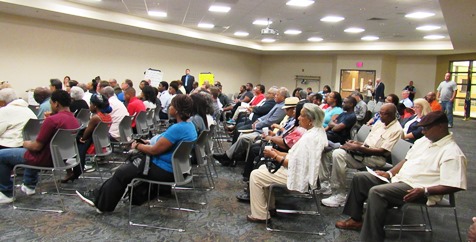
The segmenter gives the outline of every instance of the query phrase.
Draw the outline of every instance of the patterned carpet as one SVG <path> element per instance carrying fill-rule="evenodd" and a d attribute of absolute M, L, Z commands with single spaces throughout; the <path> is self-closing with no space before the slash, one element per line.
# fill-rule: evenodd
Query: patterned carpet
<path fill-rule="evenodd" d="M 148 208 L 147 204 L 132 207 L 134 222 L 151 222 L 158 225 L 184 229 L 184 232 L 172 231 L 128 226 L 128 204 L 121 202 L 113 213 L 99 214 L 92 208 L 81 202 L 77 196 L 63 196 L 67 212 L 61 214 L 13 209 L 11 205 L 0 205 L 0 241 L 6 241 L 206 241 L 358 241 L 358 231 L 344 231 L 334 228 L 335 221 L 346 217 L 341 215 L 342 208 L 327 208 L 320 206 L 322 216 L 302 215 L 280 215 L 272 220 L 272 225 L 277 228 L 296 229 L 325 232 L 325 236 L 289 233 L 266 232 L 265 225 L 246 222 L 246 215 L 250 213 L 249 204 L 238 202 L 234 195 L 245 187 L 241 179 L 242 167 L 229 168 L 217 165 L 219 178 L 216 181 L 216 188 L 210 191 L 178 191 L 179 199 L 185 202 L 183 206 L 200 210 L 196 213 L 157 208 Z M 469 191 L 457 193 L 458 214 L 463 241 L 466 237 L 466 232 L 472 216 L 476 216 L 473 201 L 475 196 L 474 161 L 476 157 L 474 149 L 476 146 L 473 138 L 475 121 L 456 121 L 454 130 L 456 139 L 468 157 L 468 171 Z M 401 241 L 458 241 L 452 210 L 429 210 L 434 229 L 434 233 L 404 233 Z M 46 206 L 59 205 L 58 195 L 42 194 L 37 190 L 37 194 L 29 197 L 21 194 L 15 205 L 20 206 Z M 277 198 L 277 207 L 312 208 L 312 199 Z M 83 179 L 67 185 L 65 188 L 79 189 L 90 188 L 101 184 L 99 179 Z M 164 196 L 159 203 L 156 198 L 151 204 L 158 205 L 175 205 L 174 196 Z M 421 220 L 419 210 L 412 209 L 408 217 L 407 222 L 417 222 Z M 42 191 L 53 191 L 54 186 L 52 180 L 43 180 Z M 392 211 L 388 223 L 398 222 L 400 218 L 396 211 Z M 398 232 L 387 232 L 388 241 L 398 241 Z M 207 205 L 192 204 L 188 202 L 204 201 L 205 197 L 208 201 Z M 205 185 L 199 177 L 197 184 Z"/>

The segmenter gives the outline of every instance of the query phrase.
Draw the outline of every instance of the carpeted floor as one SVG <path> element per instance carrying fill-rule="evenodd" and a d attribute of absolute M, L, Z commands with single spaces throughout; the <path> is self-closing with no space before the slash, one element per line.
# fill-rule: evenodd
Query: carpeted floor
<path fill-rule="evenodd" d="M 218 177 L 215 189 L 207 192 L 193 191 L 179 191 L 179 198 L 185 202 L 201 201 L 208 200 L 207 206 L 185 203 L 184 206 L 199 209 L 198 213 L 156 208 L 149 208 L 145 205 L 132 208 L 134 222 L 152 222 L 159 225 L 185 229 L 184 232 L 162 230 L 128 226 L 128 205 L 121 202 L 113 213 L 97 214 L 95 210 L 80 201 L 77 196 L 63 196 L 67 212 L 60 214 L 12 209 L 12 205 L 0 205 L 0 241 L 177 241 L 358 241 L 358 231 L 344 231 L 334 228 L 335 221 L 346 217 L 341 215 L 343 208 L 332 208 L 320 207 L 322 216 L 302 215 L 279 215 L 271 220 L 274 227 L 281 228 L 291 228 L 325 232 L 324 236 L 288 233 L 279 233 L 266 231 L 265 225 L 246 222 L 246 215 L 250 213 L 249 204 L 238 202 L 234 195 L 245 187 L 241 179 L 242 167 L 218 167 Z M 476 134 L 474 120 L 463 122 L 458 119 L 452 131 L 456 139 L 468 158 L 468 190 L 457 194 L 458 217 L 463 240 L 465 240 L 467 229 L 476 213 L 473 202 L 475 195 L 476 180 L 474 176 L 476 169 L 474 163 L 476 156 L 474 135 Z M 458 237 L 452 211 L 447 209 L 430 209 L 430 215 L 434 230 L 433 233 L 405 232 L 402 237 L 402 241 L 457 241 Z M 59 205 L 58 195 L 38 194 L 30 197 L 20 196 L 15 205 L 20 206 L 45 206 Z M 311 208 L 312 199 L 277 198 L 277 206 Z M 86 179 L 67 185 L 72 189 L 82 189 L 100 185 L 100 180 Z M 407 222 L 417 222 L 421 220 L 419 210 L 412 209 L 408 217 Z M 173 196 L 160 197 L 162 202 L 153 201 L 152 204 L 175 204 Z M 397 211 L 391 211 L 388 223 L 396 223 L 401 218 Z M 398 232 L 387 232 L 388 241 L 398 241 Z M 52 181 L 44 180 L 43 191 L 51 191 Z"/>

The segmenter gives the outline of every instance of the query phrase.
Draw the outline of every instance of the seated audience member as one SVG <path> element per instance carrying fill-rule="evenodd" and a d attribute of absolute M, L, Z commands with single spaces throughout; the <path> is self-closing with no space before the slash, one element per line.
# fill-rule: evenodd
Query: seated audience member
<path fill-rule="evenodd" d="M 207 113 L 211 108 L 204 95 L 197 93 L 195 93 L 190 95 L 193 101 L 193 104 L 191 116 L 189 121 L 193 123 L 196 129 L 197 133 L 198 134 L 199 134 L 203 131 L 208 130 L 209 124 L 208 125 Z"/>
<path fill-rule="evenodd" d="M 136 128 L 136 124 L 135 119 L 139 112 L 143 111 L 147 111 L 146 110 L 145 106 L 141 100 L 136 97 L 136 93 L 134 88 L 129 88 L 125 90 L 124 91 L 124 97 L 127 104 L 128 102 L 127 108 L 129 115 L 133 117 L 132 123 L 131 125 L 133 129 L 134 133 L 137 133 Z"/>
<path fill-rule="evenodd" d="M 328 94 L 326 99 L 329 106 L 325 111 L 325 115 L 323 123 L 323 127 L 326 128 L 329 122 L 337 118 L 337 116 L 343 112 L 342 105 L 342 99 L 340 93 L 333 91 Z"/>
<path fill-rule="evenodd" d="M 410 99 L 409 97 L 410 93 L 408 90 L 403 90 L 401 96 L 401 98 L 400 103 L 404 104 L 406 108 L 411 108 L 413 107 L 413 103 Z"/>
<path fill-rule="evenodd" d="M 72 101 L 70 107 L 70 111 L 76 115 L 81 109 L 89 109 L 89 107 L 88 103 L 84 100 L 83 101 L 84 92 L 82 88 L 75 86 L 73 86 L 70 90 L 70 95 L 72 99 Z"/>
<path fill-rule="evenodd" d="M 71 80 L 69 76 L 65 76 L 63 80 L 63 84 L 64 90 L 68 92 L 68 87 L 70 87 L 72 86 L 69 86 L 69 83 Z"/>
<path fill-rule="evenodd" d="M 110 85 L 114 90 L 114 93 L 117 95 L 122 92 L 122 90 L 119 84 L 118 84 L 116 79 L 112 78 L 108 81 Z"/>
<path fill-rule="evenodd" d="M 155 110 L 156 106 L 156 100 L 157 100 L 155 91 L 154 91 L 153 87 L 147 85 L 142 89 L 141 98 L 139 99 L 143 100 L 144 106 L 147 108 L 145 109 L 150 109 Z"/>
<path fill-rule="evenodd" d="M 453 136 L 448 130 L 448 119 L 442 111 L 428 113 L 418 125 L 423 127 L 425 137 L 418 139 L 402 161 L 388 172 L 376 171 L 377 174 L 391 180 L 388 184 L 367 172 L 359 172 L 353 177 L 351 188 L 343 212 L 351 217 L 346 220 L 337 222 L 336 227 L 342 229 L 362 229 L 360 235 L 361 241 L 384 241 L 385 236 L 384 225 L 388 208 L 402 205 L 407 202 L 426 204 L 430 206 L 441 200 L 443 194 L 453 193 L 458 191 L 467 189 L 467 177 L 466 173 L 467 161 L 465 156 L 454 140 Z M 363 218 L 363 204 L 367 200 L 367 210 Z"/>
<path fill-rule="evenodd" d="M 300 101 L 307 100 L 307 95 L 308 95 L 306 91 L 305 90 L 301 90 L 297 92 L 295 97 L 299 98 Z"/>
<path fill-rule="evenodd" d="M 398 140 L 402 137 L 403 133 L 402 129 L 396 118 L 396 107 L 392 104 L 386 103 L 381 107 L 380 112 L 381 119 L 373 126 L 371 131 L 363 143 L 351 140 L 332 152 L 332 170 L 330 178 L 331 186 L 333 194 L 332 196 L 321 201 L 323 205 L 330 207 L 338 207 L 344 205 L 346 198 L 345 191 L 346 171 L 347 167 L 358 169 L 364 168 L 367 166 L 377 168 L 385 165 L 392 149 Z"/>
<path fill-rule="evenodd" d="M 357 92 L 353 92 L 351 95 L 352 97 L 356 99 L 357 103 L 354 108 L 354 112 L 356 116 L 357 120 L 357 121 L 361 126 L 366 116 L 367 110 L 367 104 L 363 101 L 363 97 L 361 93 Z"/>
<path fill-rule="evenodd" d="M 42 87 L 36 87 L 34 91 L 34 98 L 36 102 L 40 104 L 38 109 L 37 118 L 40 119 L 45 119 L 45 113 L 48 114 L 51 112 L 51 105 L 50 100 L 51 92 L 48 88 Z"/>
<path fill-rule="evenodd" d="M 425 98 L 429 103 L 432 111 L 442 111 L 442 108 L 440 104 L 436 99 L 436 93 L 433 92 L 429 92 L 425 97 Z"/>
<path fill-rule="evenodd" d="M 62 90 L 63 86 L 62 82 L 58 79 L 50 79 L 50 91 L 53 92 L 56 90 Z"/>
<path fill-rule="evenodd" d="M 165 105 L 168 103 L 170 103 L 171 96 L 168 91 L 169 86 L 167 82 L 163 81 L 159 83 L 159 87 L 158 89 L 160 97 L 159 98 L 161 105 L 161 109 L 159 115 L 160 119 L 167 120 L 168 118 L 168 106 Z"/>
<path fill-rule="evenodd" d="M 139 90 L 142 92 L 145 86 L 149 86 L 150 85 L 148 81 L 144 80 L 142 80 L 139 84 Z"/>
<path fill-rule="evenodd" d="M 104 80 L 102 80 L 98 82 L 96 86 L 96 93 L 101 93 L 102 89 L 108 86 L 110 86 L 109 82 Z"/>
<path fill-rule="evenodd" d="M 198 93 L 200 91 L 199 84 L 197 81 L 194 81 L 192 84 L 192 91 L 191 89 L 190 93 Z"/>
<path fill-rule="evenodd" d="M 23 143 L 23 136 L 22 132 L 25 125 L 29 119 L 37 119 L 36 115 L 33 112 L 28 106 L 27 102 L 21 99 L 17 99 L 14 89 L 10 88 L 5 88 L 0 91 L 0 149 L 8 148 L 21 147 Z"/>
<path fill-rule="evenodd" d="M 218 83 L 214 86 L 217 87 L 219 91 L 218 98 L 223 106 L 223 111 L 228 111 L 232 109 L 233 108 L 233 104 L 231 100 L 227 97 L 229 96 L 223 94 L 222 89 L 222 85 Z"/>
<path fill-rule="evenodd" d="M 105 87 L 105 88 L 101 90 L 102 94 L 108 99 L 109 104 L 112 109 L 111 113 L 110 114 L 112 121 L 109 131 L 111 141 L 112 141 L 116 142 L 120 140 L 120 134 L 119 127 L 120 123 L 125 116 L 129 116 L 129 114 L 126 108 L 123 103 L 119 100 L 115 94 L 115 90 L 111 87 Z"/>
<path fill-rule="evenodd" d="M 402 138 L 404 139 L 412 143 L 413 143 L 418 139 L 424 136 L 422 132 L 423 128 L 424 127 L 418 126 L 418 123 L 422 120 L 420 119 L 432 111 L 429 104 L 426 100 L 422 98 L 419 98 L 414 100 L 414 104 L 413 109 L 415 113 L 414 115 L 407 119 L 402 123 L 404 133 L 404 137 Z"/>
<path fill-rule="evenodd" d="M 313 92 L 312 87 L 307 87 L 306 91 L 307 91 L 308 96 L 310 96 Z"/>
<path fill-rule="evenodd" d="M 322 98 L 322 103 L 324 103 L 327 97 L 327 95 L 331 93 L 332 91 L 329 85 L 325 85 L 323 88 L 323 90 L 319 92 L 318 93 L 322 95 L 323 99 Z"/>
<path fill-rule="evenodd" d="M 144 174 L 145 159 L 139 164 L 129 162 L 119 167 L 111 178 L 106 181 L 102 185 L 95 189 L 90 191 L 76 191 L 79 197 L 85 202 L 91 206 L 95 207 L 98 213 L 114 211 L 117 204 L 120 200 L 126 189 L 128 184 L 135 178 L 145 178 L 160 181 L 173 182 L 174 178 L 172 164 L 172 155 L 174 151 L 182 141 L 190 142 L 197 140 L 197 134 L 194 126 L 191 122 L 187 122 L 192 112 L 193 101 L 188 95 L 179 94 L 171 101 L 169 113 L 171 117 L 178 121 L 177 123 L 169 127 L 164 133 L 155 136 L 149 141 L 149 145 L 133 142 L 131 148 L 132 148 L 151 156 L 150 168 L 147 175 Z"/>
<path fill-rule="evenodd" d="M 323 99 L 321 94 L 319 93 L 313 93 L 311 96 L 311 101 L 312 103 L 318 105 L 319 107 L 322 103 L 322 99 Z"/>
<path fill-rule="evenodd" d="M 88 91 L 85 83 L 78 83 L 78 85 L 77 86 L 81 88 L 82 89 L 83 89 L 84 94 L 82 99 L 88 104 L 88 108 L 89 106 L 90 99 L 92 95 L 93 94 Z"/>
<path fill-rule="evenodd" d="M 240 97 L 240 99 L 236 100 L 235 99 L 235 104 L 232 110 L 230 111 L 234 114 L 235 113 L 237 108 L 241 106 L 241 103 L 250 103 L 254 96 L 252 90 L 253 92 L 253 84 L 251 83 L 247 83 L 245 86 L 245 92 Z"/>
<path fill-rule="evenodd" d="M 251 113 L 254 107 L 255 107 L 263 103 L 267 98 L 265 94 L 265 86 L 261 84 L 257 84 L 253 90 L 254 94 L 254 96 L 250 102 L 250 105 L 238 106 L 240 107 L 235 108 L 235 111 L 232 118 L 226 122 L 229 123 L 234 124 L 238 120 L 240 113 L 247 112 L 247 113 Z"/>
<path fill-rule="evenodd" d="M 37 138 L 35 141 L 23 141 L 23 148 L 0 149 L 0 204 L 10 203 L 13 202 L 12 194 L 13 184 L 10 176 L 14 166 L 18 164 L 24 164 L 38 166 L 44 166 L 49 167 L 53 166 L 51 156 L 49 144 L 51 140 L 58 129 L 76 129 L 80 127 L 79 123 L 74 116 L 69 110 L 69 106 L 71 102 L 71 98 L 67 92 L 63 90 L 55 90 L 51 96 L 51 101 L 52 114 L 44 120 Z M 24 192 L 28 195 L 35 195 L 35 189 L 38 179 L 38 170 L 26 169 L 24 171 L 23 183 L 20 190 Z"/>
<path fill-rule="evenodd" d="M 187 94 L 185 87 L 184 87 L 182 82 L 181 80 L 177 80 L 179 88 L 178 89 L 177 94 Z"/>
<path fill-rule="evenodd" d="M 307 130 L 301 138 L 287 153 L 278 151 L 273 149 L 263 151 L 265 157 L 274 159 L 275 161 L 280 162 L 281 166 L 276 173 L 269 172 L 265 164 L 258 169 L 253 171 L 250 177 L 250 199 L 251 215 L 246 216 L 248 221 L 253 222 L 262 223 L 269 219 L 267 209 L 268 189 L 271 184 L 286 184 L 288 189 L 303 192 L 307 192 L 309 188 L 313 189 L 317 187 L 317 183 L 319 164 L 324 147 L 327 145 L 327 139 L 322 124 L 324 116 L 324 112 L 317 105 L 309 103 L 305 103 L 300 115 L 299 120 L 300 126 Z M 268 208 L 275 209 L 274 199 L 271 199 L 272 203 Z"/>
<path fill-rule="evenodd" d="M 392 103 L 397 107 L 399 103 L 399 99 L 397 95 L 393 94 L 390 94 L 386 97 L 385 102 L 386 103 Z M 379 120 L 380 120 L 380 113 L 378 112 L 376 112 L 374 116 L 366 124 L 370 126 L 374 124 Z M 398 120 L 400 116 L 399 115 L 397 111 L 396 117 Z"/>
<path fill-rule="evenodd" d="M 274 107 L 265 115 L 259 118 L 251 125 L 240 126 L 242 127 L 239 129 L 251 129 L 254 131 L 250 133 L 243 133 L 237 140 L 225 153 L 221 154 L 213 154 L 213 158 L 219 161 L 222 165 L 227 166 L 232 165 L 232 166 L 236 165 L 235 160 L 235 156 L 238 157 L 242 156 L 242 154 L 247 146 L 248 142 L 250 142 L 260 135 L 263 127 L 270 127 L 273 123 L 278 123 L 285 117 L 285 113 L 282 107 L 286 105 L 285 100 L 289 95 L 288 90 L 282 86 L 276 94 L 274 99 L 276 103 Z M 288 99 L 288 106 L 292 101 L 295 106 L 297 104 L 296 99 Z"/>
<path fill-rule="evenodd" d="M 78 150 L 81 162 L 81 167 L 77 166 L 74 169 L 74 171 L 68 170 L 65 178 L 61 180 L 62 183 L 66 183 L 69 181 L 73 181 L 81 175 L 82 167 L 84 171 L 84 167 L 87 153 L 94 154 L 94 145 L 92 139 L 92 134 L 98 123 L 103 122 L 107 123 L 111 123 L 112 119 L 109 113 L 113 110 L 109 105 L 108 99 L 104 95 L 98 94 L 94 94 L 91 98 L 90 104 L 90 110 L 92 114 L 87 127 L 78 134 L 78 142 L 77 140 Z"/>
<path fill-rule="evenodd" d="M 235 99 L 234 98 L 234 103 L 236 103 L 240 101 L 246 91 L 246 87 L 245 85 L 241 85 L 239 91 L 239 92 Z"/>
<path fill-rule="evenodd" d="M 343 106 L 344 112 L 338 115 L 335 120 L 331 120 L 326 128 L 325 127 L 327 138 L 330 142 L 343 144 L 350 139 L 350 132 L 352 128 L 356 122 L 356 115 L 354 112 L 354 108 L 356 104 L 356 99 L 351 96 L 348 97 L 343 100 Z"/>
<path fill-rule="evenodd" d="M 295 108 L 293 105 L 288 106 L 284 106 L 286 111 L 286 116 L 280 124 L 274 124 L 270 127 L 275 129 L 267 134 L 269 135 L 262 134 L 262 141 L 257 141 L 250 146 L 248 157 L 246 161 L 243 173 L 243 181 L 247 182 L 246 188 L 236 196 L 239 201 L 248 202 L 250 201 L 249 186 L 249 178 L 252 171 L 257 168 L 256 165 L 259 164 L 263 156 L 264 142 L 268 145 L 272 144 L 273 148 L 282 152 L 288 152 L 307 130 L 299 126 L 299 116 L 303 107 L 304 103 L 298 103 Z M 286 122 L 283 123 L 284 119 Z"/>

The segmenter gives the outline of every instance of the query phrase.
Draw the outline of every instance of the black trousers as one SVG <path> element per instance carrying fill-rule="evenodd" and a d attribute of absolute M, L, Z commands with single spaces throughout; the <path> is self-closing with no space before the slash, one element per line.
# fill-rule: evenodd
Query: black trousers
<path fill-rule="evenodd" d="M 144 178 L 157 181 L 173 182 L 174 178 L 173 173 L 166 171 L 150 162 L 150 168 L 147 176 L 143 176 L 143 171 L 145 163 L 144 159 L 140 164 L 136 164 L 129 162 L 119 167 L 111 178 L 104 182 L 102 186 L 94 191 L 95 199 L 94 203 L 99 210 L 103 212 L 112 212 L 115 208 L 122 197 L 129 183 L 135 178 Z"/>

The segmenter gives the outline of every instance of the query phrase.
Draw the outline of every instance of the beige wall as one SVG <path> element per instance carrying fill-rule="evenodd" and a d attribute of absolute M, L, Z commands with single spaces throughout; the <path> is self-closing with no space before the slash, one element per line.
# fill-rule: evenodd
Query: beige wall
<path fill-rule="evenodd" d="M 179 79 L 186 68 L 190 68 L 194 76 L 198 77 L 199 72 L 211 72 L 215 74 L 216 79 L 224 83 L 224 93 L 235 93 L 241 84 L 248 82 L 264 84 L 268 87 L 272 85 L 284 86 L 292 90 L 296 87 L 295 75 L 314 76 L 321 76 L 320 88 L 329 84 L 333 90 L 338 90 L 340 83 L 340 69 L 349 69 L 376 70 L 377 77 L 381 77 L 386 85 L 386 93 L 398 93 L 410 80 L 414 80 L 418 97 L 433 89 L 446 70 L 450 59 L 475 58 L 475 55 L 433 56 L 352 55 L 296 55 L 260 55 L 151 38 L 142 36 L 102 30 L 8 15 L 0 15 L 0 27 L 3 36 L 0 40 L 0 80 L 10 82 L 21 96 L 25 96 L 25 90 L 32 87 L 48 85 L 50 78 L 61 78 L 67 75 L 81 82 L 87 82 L 99 74 L 103 79 L 116 78 L 119 82 L 129 77 L 137 85 L 143 78 L 143 71 L 149 67 L 164 70 L 164 81 Z M 356 62 L 363 62 L 363 68 L 356 68 Z"/>
<path fill-rule="evenodd" d="M 224 83 L 225 92 L 237 91 L 240 83 L 247 81 L 255 83 L 259 82 L 261 57 L 258 55 L 208 47 L 199 46 L 109 31 L 101 30 L 12 16 L 0 15 L 0 27 L 2 34 L 0 41 L 0 80 L 10 82 L 20 95 L 24 96 L 26 89 L 38 86 L 49 86 L 49 78 L 62 78 L 67 75 L 80 82 L 86 82 L 98 75 L 103 79 L 115 78 L 119 81 L 129 78 L 133 80 L 136 86 L 143 78 L 143 72 L 149 67 L 163 70 L 165 82 L 181 78 L 186 68 L 190 68 L 192 73 L 198 79 L 199 72 L 211 72 L 215 74 L 215 78 Z"/>
<path fill-rule="evenodd" d="M 413 81 L 415 86 L 417 90 L 415 97 L 422 97 L 431 91 L 435 91 L 436 89 L 435 83 L 436 67 L 436 56 L 401 56 L 397 58 L 397 64 L 395 88 L 396 91 L 400 91 L 407 85 L 409 81 Z"/>

